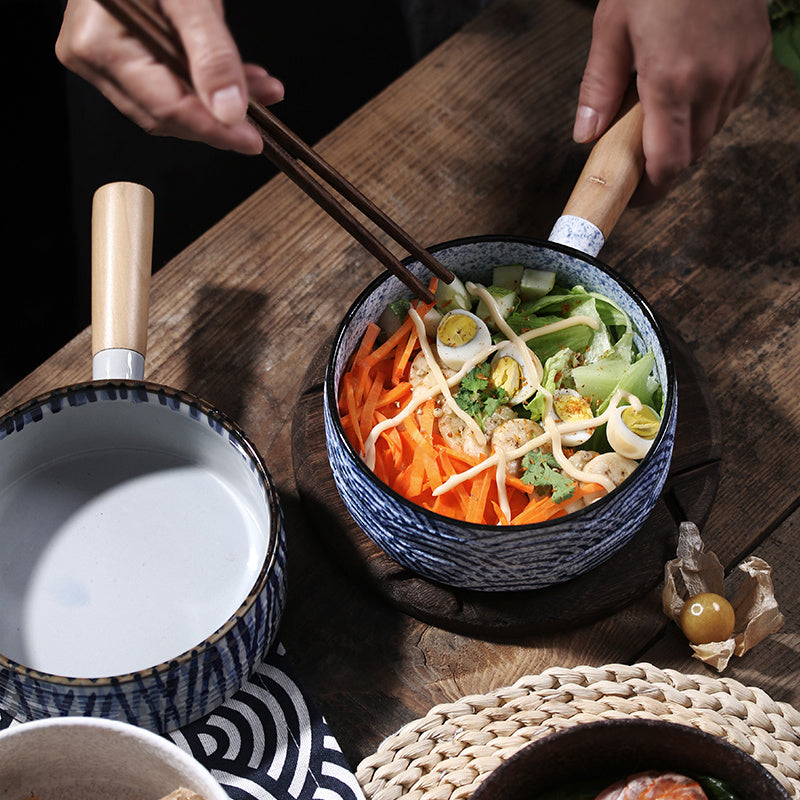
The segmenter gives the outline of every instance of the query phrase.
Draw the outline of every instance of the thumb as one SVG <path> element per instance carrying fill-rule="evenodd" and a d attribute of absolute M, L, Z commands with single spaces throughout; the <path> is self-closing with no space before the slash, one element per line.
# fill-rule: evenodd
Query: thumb
<path fill-rule="evenodd" d="M 593 141 L 607 129 L 619 109 L 630 82 L 633 65 L 633 54 L 626 26 L 622 21 L 602 13 L 602 3 L 595 16 L 592 42 L 581 84 L 573 132 L 575 142 L 582 143 Z"/>
<path fill-rule="evenodd" d="M 234 125 L 244 120 L 247 106 L 247 91 L 244 68 L 236 46 L 222 16 L 220 7 L 212 0 L 163 0 L 162 6 L 178 31 L 188 58 L 194 88 L 206 107 L 217 120 L 228 125 Z"/>

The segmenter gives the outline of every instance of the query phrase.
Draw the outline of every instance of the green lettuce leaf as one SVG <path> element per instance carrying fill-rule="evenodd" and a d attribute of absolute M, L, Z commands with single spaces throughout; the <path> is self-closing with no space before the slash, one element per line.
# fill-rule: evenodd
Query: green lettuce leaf
<path fill-rule="evenodd" d="M 624 334 L 611 350 L 591 363 L 575 367 L 571 373 L 571 378 L 574 384 L 574 388 L 583 396 L 588 398 L 594 409 L 601 407 L 618 387 L 626 371 L 630 367 L 634 355 L 633 336 L 632 332 Z"/>
<path fill-rule="evenodd" d="M 661 405 L 656 403 L 653 394 L 653 383 L 651 377 L 655 359 L 652 350 L 648 352 L 627 367 L 607 398 L 598 408 L 598 413 L 602 413 L 607 407 L 610 396 L 618 390 L 627 391 L 634 395 L 644 404 L 659 410 Z"/>
<path fill-rule="evenodd" d="M 578 355 L 570 348 L 563 348 L 546 360 L 543 366 L 543 373 L 541 385 L 544 390 L 551 393 L 560 388 L 576 388 L 572 375 Z M 524 407 L 534 421 L 540 420 L 544 412 L 545 404 L 545 392 L 538 390 L 531 399 Z"/>

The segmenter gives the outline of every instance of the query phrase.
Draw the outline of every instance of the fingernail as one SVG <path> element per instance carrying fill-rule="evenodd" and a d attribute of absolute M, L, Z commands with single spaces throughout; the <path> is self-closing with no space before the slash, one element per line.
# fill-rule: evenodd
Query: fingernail
<path fill-rule="evenodd" d="M 577 110 L 576 115 L 573 132 L 573 138 L 578 143 L 583 143 L 593 140 L 596 134 L 598 123 L 598 113 L 593 109 L 584 105 L 580 105 Z"/>
<path fill-rule="evenodd" d="M 211 98 L 211 108 L 214 115 L 220 122 L 230 125 L 240 122 L 244 117 L 246 110 L 241 91 L 238 86 L 233 85 L 214 92 Z"/>
<path fill-rule="evenodd" d="M 276 96 L 280 95 L 279 96 L 279 100 L 284 100 L 285 88 L 282 82 L 278 79 L 273 77 L 272 79 L 274 83 L 274 91 Z"/>

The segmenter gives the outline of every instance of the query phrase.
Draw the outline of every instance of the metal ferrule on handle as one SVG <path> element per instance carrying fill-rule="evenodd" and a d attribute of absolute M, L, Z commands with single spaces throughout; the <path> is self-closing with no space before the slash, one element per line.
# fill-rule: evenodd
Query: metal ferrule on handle
<path fill-rule="evenodd" d="M 640 181 L 644 171 L 644 156 L 642 142 L 643 112 L 635 93 L 631 91 L 615 121 L 594 146 L 561 216 L 556 222 L 548 240 L 568 245 L 592 256 L 597 256 L 630 200 Z"/>

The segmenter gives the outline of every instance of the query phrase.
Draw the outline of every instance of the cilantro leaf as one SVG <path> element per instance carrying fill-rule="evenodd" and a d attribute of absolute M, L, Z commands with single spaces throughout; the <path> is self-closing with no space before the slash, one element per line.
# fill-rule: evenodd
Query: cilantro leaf
<path fill-rule="evenodd" d="M 496 412 L 499 407 L 508 403 L 509 398 L 507 392 L 501 387 L 495 387 L 490 384 L 488 361 L 482 364 L 475 366 L 461 381 L 458 392 L 454 396 L 456 403 L 479 423 L 483 430 L 483 421 Z"/>
<path fill-rule="evenodd" d="M 544 453 L 534 450 L 523 456 L 522 465 L 525 471 L 521 479 L 524 483 L 537 487 L 546 487 L 551 489 L 553 502 L 559 503 L 572 497 L 575 490 L 575 485 L 573 481 L 558 470 L 558 463 L 552 453 Z"/>

